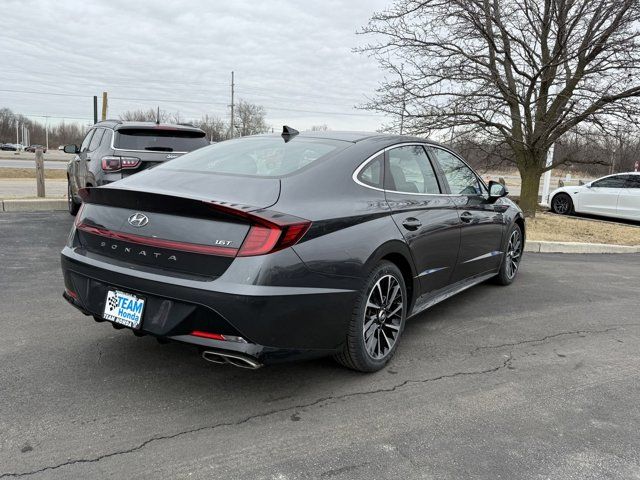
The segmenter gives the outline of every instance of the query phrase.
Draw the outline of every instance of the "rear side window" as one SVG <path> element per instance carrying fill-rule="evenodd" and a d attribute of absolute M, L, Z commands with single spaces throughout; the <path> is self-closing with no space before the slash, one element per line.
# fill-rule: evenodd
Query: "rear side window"
<path fill-rule="evenodd" d="M 384 154 L 380 154 L 373 160 L 369 162 L 365 168 L 361 170 L 357 177 L 359 181 L 367 185 L 378 188 L 382 188 L 382 175 L 384 158 Z"/>
<path fill-rule="evenodd" d="M 88 148 L 92 137 L 95 131 L 95 129 L 93 129 L 88 132 L 83 141 L 80 148 L 80 152 L 88 151 L 87 150 Z"/>
<path fill-rule="evenodd" d="M 405 193 L 435 194 L 439 194 L 440 190 L 435 173 L 423 147 L 419 145 L 413 145 L 409 146 L 404 146 L 392 149 L 387 152 L 388 158 L 388 162 L 389 180 L 387 185 L 387 189 Z"/>
<path fill-rule="evenodd" d="M 101 142 L 101 146 L 104 147 L 110 147 L 113 134 L 114 133 L 110 130 L 105 130 L 105 132 L 102 138 Z"/>
<path fill-rule="evenodd" d="M 181 130 L 177 129 L 147 128 L 127 128 L 117 130 L 114 144 L 115 148 L 127 150 L 132 150 L 170 152 L 188 152 L 205 146 L 209 144 L 205 137 L 205 133 L 200 131 Z"/>
<path fill-rule="evenodd" d="M 471 195 L 481 195 L 483 191 L 480 186 L 481 185 L 478 178 L 475 174 L 464 162 L 454 155 L 440 148 L 431 147 L 430 151 L 434 156 L 441 168 L 449 185 L 452 194 Z"/>
<path fill-rule="evenodd" d="M 349 145 L 347 142 L 335 140 L 295 137 L 287 142 L 280 137 L 248 137 L 232 140 L 224 141 L 196 151 L 165 163 L 155 168 L 166 168 L 208 173 L 215 173 L 245 175 L 265 177 L 278 177 L 292 173 L 322 159 L 332 153 Z"/>
<path fill-rule="evenodd" d="M 96 130 L 93 136 L 89 145 L 88 151 L 92 152 L 93 151 L 99 146 L 105 130 L 103 129 L 96 129 Z"/>

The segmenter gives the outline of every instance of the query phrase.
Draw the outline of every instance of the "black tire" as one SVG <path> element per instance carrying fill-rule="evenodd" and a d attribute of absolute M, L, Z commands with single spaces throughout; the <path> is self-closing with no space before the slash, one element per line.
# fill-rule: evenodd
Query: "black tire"
<path fill-rule="evenodd" d="M 80 204 L 75 201 L 72 192 L 71 184 L 68 178 L 68 187 L 67 191 L 68 199 L 68 210 L 70 214 L 70 215 L 74 216 L 78 213 L 80 206 Z"/>
<path fill-rule="evenodd" d="M 508 235 L 501 265 L 498 273 L 495 278 L 496 283 L 503 285 L 510 285 L 514 280 L 519 269 L 519 266 L 523 255 L 524 241 L 522 230 L 518 224 L 514 224 Z"/>
<path fill-rule="evenodd" d="M 354 306 L 343 350 L 334 357 L 338 362 L 348 368 L 362 372 L 374 372 L 383 368 L 390 360 L 394 354 L 405 325 L 407 308 L 407 297 L 406 286 L 401 272 L 396 265 L 388 261 L 381 261 L 372 271 L 359 294 Z M 400 312 L 393 313 L 401 306 Z M 366 335 L 369 341 L 364 341 Z"/>
<path fill-rule="evenodd" d="M 565 193 L 558 193 L 552 198 L 551 203 L 551 209 L 554 213 L 567 215 L 573 213 L 574 209 L 571 197 Z"/>

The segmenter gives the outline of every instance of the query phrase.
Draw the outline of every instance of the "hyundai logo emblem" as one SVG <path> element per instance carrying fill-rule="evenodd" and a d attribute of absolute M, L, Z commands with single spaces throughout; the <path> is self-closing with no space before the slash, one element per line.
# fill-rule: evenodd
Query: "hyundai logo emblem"
<path fill-rule="evenodd" d="M 147 216 L 141 213 L 137 212 L 129 217 L 128 219 L 128 223 L 133 226 L 136 227 L 143 227 L 148 224 L 149 220 Z"/>

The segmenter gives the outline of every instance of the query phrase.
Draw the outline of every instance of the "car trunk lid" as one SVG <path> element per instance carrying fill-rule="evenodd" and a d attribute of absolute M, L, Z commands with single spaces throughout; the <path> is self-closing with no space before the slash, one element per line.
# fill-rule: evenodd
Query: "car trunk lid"
<path fill-rule="evenodd" d="M 80 246 L 90 253 L 108 257 L 136 268 L 140 266 L 168 271 L 178 274 L 215 278 L 222 275 L 237 255 L 256 220 L 251 212 L 268 212 L 267 208 L 276 203 L 280 190 L 280 180 L 268 178 L 237 178 L 232 182 L 225 176 L 188 173 L 177 175 L 168 171 L 153 170 L 107 186 L 81 190 L 84 206 L 77 218 L 77 238 Z M 147 177 L 153 176 L 153 183 Z"/>

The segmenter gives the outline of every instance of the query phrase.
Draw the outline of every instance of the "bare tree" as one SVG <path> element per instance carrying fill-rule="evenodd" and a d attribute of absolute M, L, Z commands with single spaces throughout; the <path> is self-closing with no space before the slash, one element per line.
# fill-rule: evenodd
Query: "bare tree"
<path fill-rule="evenodd" d="M 44 123 L 34 121 L 29 118 L 19 114 L 16 114 L 7 108 L 0 108 L 0 143 L 14 143 L 16 140 L 16 124 L 25 126 L 29 132 L 31 144 L 46 145 L 46 127 Z M 78 123 L 66 123 L 63 121 L 57 124 L 49 125 L 48 130 L 49 146 L 69 144 L 80 144 L 86 132 L 86 126 Z"/>
<path fill-rule="evenodd" d="M 550 167 L 544 165 L 549 146 L 580 125 L 596 125 L 605 131 L 612 121 L 628 122 L 639 112 L 640 81 L 638 75 L 640 56 L 638 23 L 640 19 L 640 1 L 632 0 L 397 0 L 388 10 L 375 14 L 361 33 L 374 35 L 377 39 L 360 50 L 377 58 L 391 76 L 377 91 L 377 96 L 365 108 L 397 115 L 403 101 L 404 131 L 416 134 L 429 134 L 456 130 L 456 134 L 472 134 L 491 142 L 508 146 L 522 178 L 521 205 L 527 216 L 535 215 L 541 173 L 564 162 L 557 156 Z"/>
<path fill-rule="evenodd" d="M 228 124 L 218 117 L 214 116 L 209 116 L 208 114 L 191 123 L 206 132 L 207 137 L 210 141 L 217 142 L 227 139 L 229 131 Z"/>
<path fill-rule="evenodd" d="M 235 126 L 237 133 L 241 136 L 253 135 L 256 134 L 265 133 L 270 129 L 266 123 L 266 112 L 263 106 L 252 104 L 241 99 L 236 106 L 236 115 Z"/>
<path fill-rule="evenodd" d="M 154 122 L 158 120 L 158 109 L 150 108 L 146 110 L 141 109 L 137 110 L 129 110 L 124 112 L 119 115 L 120 120 L 127 121 L 147 121 Z M 160 109 L 159 114 L 159 121 L 163 123 L 169 122 L 174 123 L 179 123 L 172 121 L 176 114 L 172 114 Z"/>

